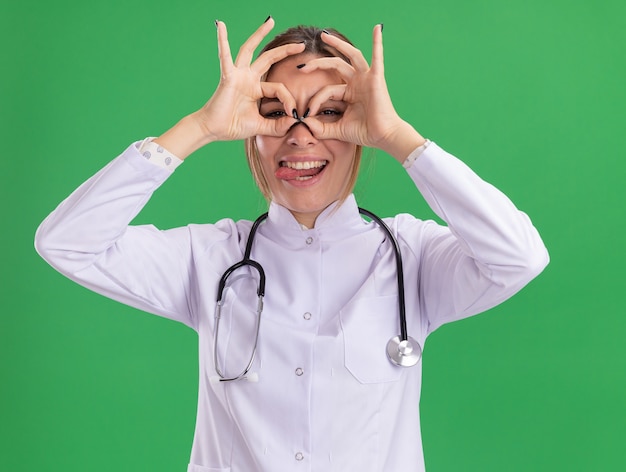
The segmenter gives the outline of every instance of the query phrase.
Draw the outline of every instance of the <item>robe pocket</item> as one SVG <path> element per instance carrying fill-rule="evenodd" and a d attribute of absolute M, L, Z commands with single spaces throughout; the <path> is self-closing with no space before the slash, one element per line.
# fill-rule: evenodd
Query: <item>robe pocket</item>
<path fill-rule="evenodd" d="M 353 300 L 340 311 L 340 318 L 344 338 L 345 366 L 358 381 L 365 384 L 391 382 L 398 380 L 402 374 L 403 368 L 392 364 L 387 355 L 386 348 L 388 341 L 399 333 L 398 302 L 398 296 L 383 296 L 385 297 L 363 298 Z"/>
<path fill-rule="evenodd" d="M 189 464 L 188 467 L 187 472 L 230 472 L 231 468 L 230 467 L 224 468 L 218 468 L 206 467 L 198 465 L 193 464 Z"/>

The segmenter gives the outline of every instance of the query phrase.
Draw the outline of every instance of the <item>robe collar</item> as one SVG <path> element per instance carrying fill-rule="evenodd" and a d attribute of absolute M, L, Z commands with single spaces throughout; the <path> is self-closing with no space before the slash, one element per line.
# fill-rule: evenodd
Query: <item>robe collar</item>
<path fill-rule="evenodd" d="M 306 229 L 299 223 L 288 209 L 274 202 L 270 203 L 268 221 L 258 230 L 279 243 L 287 244 L 292 241 L 299 241 L 310 236 L 320 238 L 326 241 L 344 238 L 364 230 L 368 226 L 359 213 L 355 197 L 352 193 L 341 203 L 335 202 L 321 212 L 316 220 L 314 228 Z"/>

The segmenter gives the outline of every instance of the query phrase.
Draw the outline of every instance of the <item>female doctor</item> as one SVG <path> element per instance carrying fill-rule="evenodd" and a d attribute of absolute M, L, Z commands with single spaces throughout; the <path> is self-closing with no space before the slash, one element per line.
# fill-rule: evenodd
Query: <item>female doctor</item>
<path fill-rule="evenodd" d="M 198 332 L 200 373 L 197 423 L 188 472 L 311 471 L 424 471 L 418 410 L 421 382 L 420 348 L 429 334 L 442 324 L 481 312 L 512 296 L 544 268 L 549 256 L 529 219 L 503 194 L 474 174 L 467 166 L 418 133 L 396 113 L 388 94 L 383 71 L 382 24 L 374 27 L 371 65 L 340 33 L 309 27 L 295 27 L 275 37 L 254 61 L 253 52 L 275 24 L 269 17 L 232 58 L 224 22 L 217 22 L 221 78 L 215 93 L 202 109 L 186 117 L 160 137 L 137 142 L 70 195 L 41 225 L 36 236 L 36 249 L 56 269 L 86 287 L 140 309 L 183 322 Z M 245 140 L 250 169 L 269 204 L 269 215 L 253 229 L 250 221 L 229 220 L 162 231 L 150 226 L 128 226 L 149 198 L 183 160 L 200 147 L 219 140 Z M 446 226 L 404 215 L 385 219 L 392 236 L 377 222 L 361 216 L 352 192 L 363 146 L 379 148 L 396 159 Z M 393 238 L 397 240 L 404 281 L 400 284 Z M 402 329 L 397 313 L 406 307 L 406 330 Z M 389 352 L 388 341 L 396 335 L 396 343 Z"/>

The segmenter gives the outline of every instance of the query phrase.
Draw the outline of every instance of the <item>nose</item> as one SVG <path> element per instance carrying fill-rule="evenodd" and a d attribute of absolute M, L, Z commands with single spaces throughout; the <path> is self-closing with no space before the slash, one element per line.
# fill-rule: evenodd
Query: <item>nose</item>
<path fill-rule="evenodd" d="M 289 145 L 296 147 L 306 147 L 317 143 L 317 139 L 313 135 L 307 125 L 303 122 L 297 122 L 289 129 L 288 134 L 287 141 Z"/>

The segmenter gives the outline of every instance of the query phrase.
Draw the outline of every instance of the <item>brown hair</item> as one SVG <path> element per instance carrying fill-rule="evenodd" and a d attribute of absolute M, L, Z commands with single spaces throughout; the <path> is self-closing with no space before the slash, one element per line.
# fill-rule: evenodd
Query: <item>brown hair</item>
<path fill-rule="evenodd" d="M 320 35 L 325 31 L 351 44 L 348 38 L 336 30 L 331 28 L 322 29 L 317 27 L 301 25 L 290 28 L 274 37 L 270 42 L 263 47 L 259 54 L 283 45 L 304 42 L 305 48 L 301 54 L 307 53 L 322 57 L 338 57 L 350 63 L 349 59 L 336 49 L 323 42 Z M 271 199 L 270 189 L 262 169 L 255 136 L 245 139 L 245 150 L 249 167 L 257 185 L 267 201 Z M 356 182 L 362 153 L 362 146 L 356 146 L 352 167 L 346 189 L 345 194 L 340 197 L 342 202 L 352 191 Z M 270 69 L 263 79 L 270 73 Z"/>

